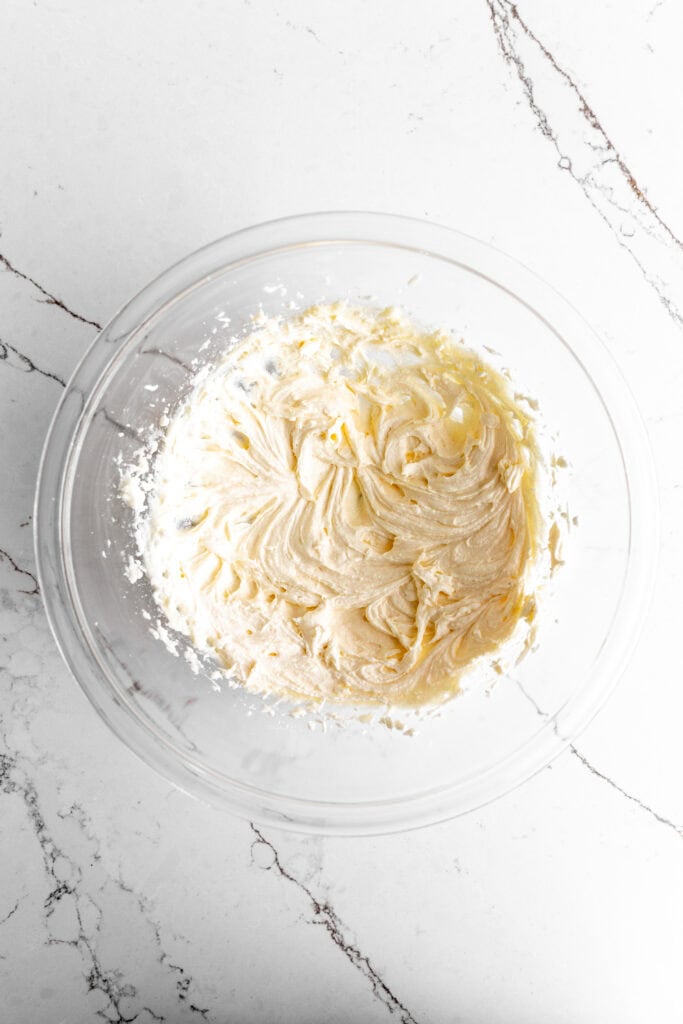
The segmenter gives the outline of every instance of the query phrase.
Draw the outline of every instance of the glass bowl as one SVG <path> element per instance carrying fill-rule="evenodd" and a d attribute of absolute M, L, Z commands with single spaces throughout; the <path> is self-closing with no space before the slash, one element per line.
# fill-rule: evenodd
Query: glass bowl
<path fill-rule="evenodd" d="M 552 289 L 518 263 L 479 241 L 445 228 L 407 218 L 367 213 L 327 213 L 294 217 L 253 227 L 218 241 L 181 261 L 140 292 L 99 334 L 72 377 L 50 427 L 41 463 L 35 513 L 38 573 L 50 623 L 67 664 L 102 718 L 135 753 L 182 789 L 243 816 L 297 830 L 345 834 L 390 832 L 447 819 L 495 799 L 549 763 L 593 716 L 619 678 L 634 643 L 650 591 L 657 547 L 656 489 L 645 431 L 626 385 L 605 349 L 581 317 Z M 559 453 L 571 464 L 563 478 L 566 509 L 579 523 L 568 535 L 566 562 L 543 592 L 537 647 L 511 672 L 478 684 L 420 723 L 413 736 L 377 723 L 324 729 L 285 715 L 261 713 L 260 699 L 241 690 L 218 689 L 152 636 L 147 615 L 156 614 L 147 580 L 132 584 L 124 573 L 132 549 L 132 514 L 119 497 L 119 457 L 130 462 L 167 404 L 175 408 L 191 387 L 196 363 L 212 361 L 260 308 L 267 314 L 337 299 L 402 306 L 422 324 L 452 328 L 475 350 L 488 346 L 525 394 L 535 396 Z"/>

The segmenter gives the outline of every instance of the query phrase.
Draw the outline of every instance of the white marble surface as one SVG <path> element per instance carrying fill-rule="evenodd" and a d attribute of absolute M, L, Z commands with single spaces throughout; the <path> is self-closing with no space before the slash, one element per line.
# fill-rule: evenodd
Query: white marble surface
<path fill-rule="evenodd" d="M 2 135 L 0 170 L 0 548 L 0 1020 L 13 1024 L 77 1024 L 81 1022 L 382 1022 L 470 1024 L 628 1024 L 683 1020 L 683 822 L 680 637 L 683 492 L 683 241 L 680 51 L 683 10 L 674 0 L 521 0 L 516 10 L 505 0 L 421 3 L 237 0 L 144 0 L 107 4 L 81 0 L 5 0 L 0 11 Z M 431 830 L 372 840 L 312 839 L 252 828 L 190 800 L 145 768 L 107 731 L 64 668 L 49 633 L 33 573 L 31 506 L 41 443 L 65 381 L 96 331 L 126 298 L 172 261 L 214 237 L 270 217 L 322 208 L 368 208 L 425 216 L 491 241 L 524 261 L 564 293 L 599 330 L 630 381 L 648 425 L 661 483 L 662 543 L 655 598 L 635 655 L 618 691 L 573 749 L 521 789 L 479 812 Z"/>

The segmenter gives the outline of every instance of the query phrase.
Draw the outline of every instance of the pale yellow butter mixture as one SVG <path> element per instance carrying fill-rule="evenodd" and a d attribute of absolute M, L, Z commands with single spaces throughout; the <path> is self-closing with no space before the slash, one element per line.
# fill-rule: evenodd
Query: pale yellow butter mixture
<path fill-rule="evenodd" d="M 199 651 L 210 652 L 250 690 L 349 703 L 420 704 L 456 691 L 463 670 L 481 655 L 497 650 L 523 618 L 533 617 L 533 597 L 527 592 L 528 572 L 536 553 L 539 517 L 535 491 L 535 446 L 528 418 L 512 397 L 505 380 L 445 332 L 425 333 L 397 310 L 374 311 L 339 303 L 312 308 L 288 319 L 264 320 L 201 381 L 170 424 L 156 466 L 143 559 L 157 599 L 171 626 L 188 636 Z"/>

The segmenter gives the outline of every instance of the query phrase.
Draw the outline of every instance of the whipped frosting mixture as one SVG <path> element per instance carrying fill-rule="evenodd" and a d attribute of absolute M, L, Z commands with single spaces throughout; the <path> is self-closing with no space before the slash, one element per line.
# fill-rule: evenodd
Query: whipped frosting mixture
<path fill-rule="evenodd" d="M 444 331 L 425 333 L 394 308 L 380 312 L 339 303 L 311 308 L 289 319 L 264 320 L 202 379 L 171 422 L 156 465 L 143 558 L 156 598 L 171 626 L 188 636 L 197 650 L 211 653 L 249 690 L 358 704 L 426 704 L 457 691 L 462 670 L 509 638 L 521 618 L 532 619 L 535 601 L 527 592 L 528 572 L 536 552 L 539 517 L 535 493 L 535 446 L 528 418 L 515 401 L 504 379 Z"/>

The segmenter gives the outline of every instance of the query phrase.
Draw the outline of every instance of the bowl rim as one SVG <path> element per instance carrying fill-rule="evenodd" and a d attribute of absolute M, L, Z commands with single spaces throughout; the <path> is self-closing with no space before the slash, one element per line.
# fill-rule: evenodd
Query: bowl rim
<path fill-rule="evenodd" d="M 73 372 L 50 423 L 41 457 L 34 505 L 34 544 L 39 585 L 51 630 L 64 661 L 101 718 L 132 752 L 181 790 L 246 818 L 296 831 L 343 835 L 380 834 L 420 827 L 449 819 L 489 803 L 523 783 L 561 753 L 597 713 L 618 682 L 636 643 L 653 590 L 659 544 L 658 491 L 647 432 L 634 399 L 619 367 L 597 334 L 566 299 L 526 266 L 492 246 L 452 228 L 401 215 L 359 211 L 336 211 L 300 214 L 252 225 L 218 239 L 177 261 L 138 292 L 100 330 Z M 185 755 L 120 700 L 82 634 L 61 543 L 69 468 L 78 451 L 73 444 L 92 398 L 120 351 L 162 309 L 236 264 L 291 248 L 344 242 L 374 244 L 407 249 L 445 259 L 487 279 L 537 315 L 574 356 L 595 389 L 612 426 L 621 457 L 629 496 L 629 544 L 625 575 L 613 622 L 619 620 L 616 642 L 613 629 L 604 640 L 591 671 L 559 710 L 544 719 L 542 727 L 519 747 L 473 777 L 435 789 L 390 799 L 363 802 L 323 801 L 275 794 L 223 776 L 221 785 L 212 778 L 213 772 Z"/>

